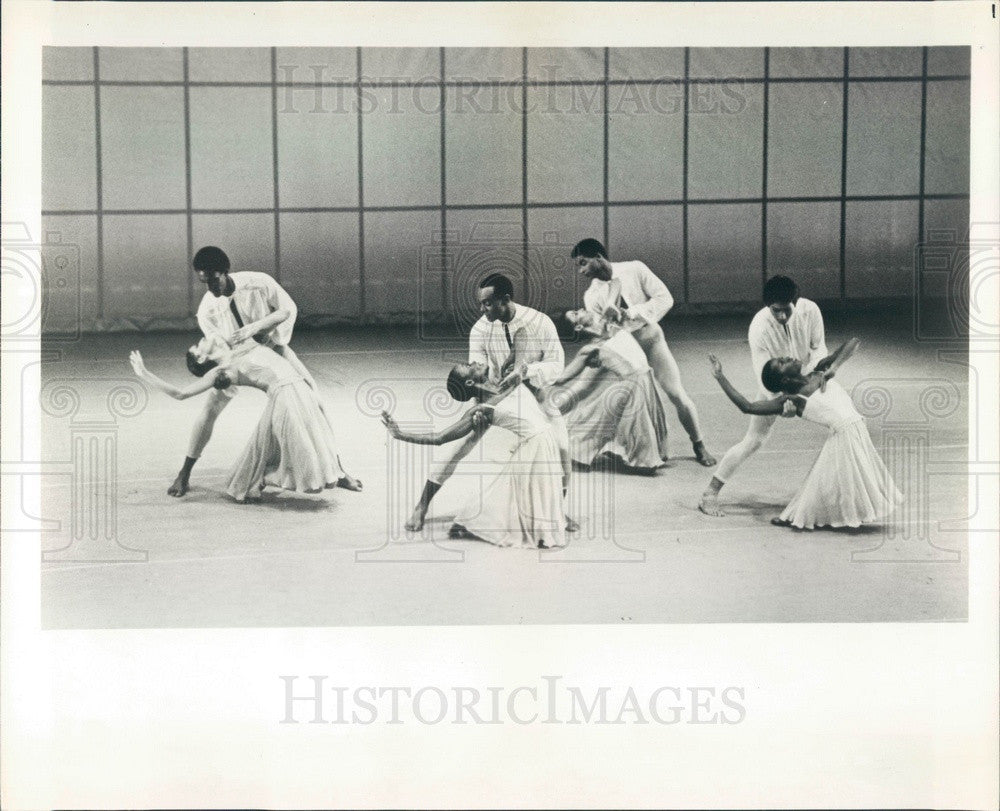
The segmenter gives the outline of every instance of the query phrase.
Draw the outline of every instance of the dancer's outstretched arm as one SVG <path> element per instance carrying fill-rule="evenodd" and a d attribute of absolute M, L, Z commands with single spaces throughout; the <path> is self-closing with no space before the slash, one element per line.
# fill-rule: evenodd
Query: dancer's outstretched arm
<path fill-rule="evenodd" d="M 729 398 L 743 413 L 758 415 L 776 415 L 782 413 L 785 401 L 789 399 L 786 395 L 773 399 L 762 400 L 751 402 L 744 397 L 728 380 L 724 375 L 721 364 L 716 356 L 709 354 L 712 367 L 712 373 Z"/>
<path fill-rule="evenodd" d="M 132 351 L 129 359 L 134 371 L 139 378 L 173 398 L 179 400 L 183 400 L 212 389 L 221 370 L 217 368 L 211 370 L 203 377 L 188 387 L 180 388 L 168 383 L 152 373 L 145 366 L 141 354 L 137 351 Z"/>
<path fill-rule="evenodd" d="M 464 437 L 471 433 L 475 430 L 474 421 L 476 413 L 483 415 L 481 419 L 492 420 L 492 409 L 488 406 L 479 406 L 465 413 L 460 420 L 442 431 L 419 432 L 405 431 L 399 427 L 395 420 L 384 410 L 381 416 L 383 423 L 394 438 L 415 444 L 434 445 L 441 445 Z"/>

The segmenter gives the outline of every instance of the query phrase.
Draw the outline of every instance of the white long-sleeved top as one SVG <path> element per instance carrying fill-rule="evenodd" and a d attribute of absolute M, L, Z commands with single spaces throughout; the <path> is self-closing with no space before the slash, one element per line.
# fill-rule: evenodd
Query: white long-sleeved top
<path fill-rule="evenodd" d="M 289 317 L 263 336 L 264 342 L 280 346 L 287 345 L 291 338 L 297 314 L 297 307 L 286 291 L 270 276 L 264 273 L 244 271 L 229 274 L 236 288 L 231 296 L 216 296 L 207 291 L 198 307 L 197 320 L 202 333 L 207 336 L 215 335 L 227 341 L 239 327 L 230 307 L 230 300 L 235 301 L 244 325 L 263 318 L 279 309 L 289 310 Z"/>
<path fill-rule="evenodd" d="M 594 278 L 584 294 L 584 305 L 590 311 L 600 316 L 608 306 L 617 306 L 618 290 L 627 306 L 625 314 L 628 319 L 656 325 L 672 307 L 674 300 L 665 284 L 641 261 L 610 262 L 612 276 L 610 282 Z"/>
<path fill-rule="evenodd" d="M 527 347 L 531 351 L 541 351 L 541 360 L 527 364 L 527 381 L 536 387 L 551 385 L 563 371 L 565 364 L 565 355 L 555 326 L 550 317 L 539 311 L 521 304 L 514 304 L 515 310 L 513 317 L 506 325 L 512 341 L 516 332 L 523 329 Z M 469 362 L 487 364 L 490 382 L 497 383 L 502 378 L 501 368 L 512 351 L 505 334 L 504 323 L 498 320 L 491 322 L 484 315 L 472 327 L 469 339 Z"/>
<path fill-rule="evenodd" d="M 816 303 L 801 297 L 796 304 L 793 312 L 787 323 L 783 325 L 776 320 L 768 307 L 762 308 L 753 318 L 748 330 L 748 341 L 750 345 L 754 379 L 761 391 L 765 391 L 760 381 L 762 369 L 769 359 L 780 357 L 791 357 L 800 361 L 804 373 L 810 371 L 818 362 L 829 354 L 826 346 L 824 325 L 821 311 Z"/>

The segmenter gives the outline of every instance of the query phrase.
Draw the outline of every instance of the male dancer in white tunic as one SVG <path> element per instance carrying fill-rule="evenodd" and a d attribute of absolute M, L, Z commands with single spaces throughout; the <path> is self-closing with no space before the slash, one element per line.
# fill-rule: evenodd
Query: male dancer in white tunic
<path fill-rule="evenodd" d="M 197 319 L 200 329 L 206 337 L 216 335 L 233 348 L 251 337 L 283 356 L 315 391 L 316 383 L 289 345 L 297 313 L 295 302 L 271 276 L 257 272 L 230 272 L 230 261 L 224 251 L 214 246 L 205 246 L 195 254 L 192 264 L 200 279 L 208 288 L 198 308 Z M 180 497 L 188 492 L 190 473 L 211 437 L 215 421 L 237 392 L 238 387 L 231 386 L 223 390 L 213 389 L 193 427 L 184 464 L 168 491 L 171 496 Z M 347 489 L 361 490 L 361 483 L 348 475 L 339 484 Z"/>
<path fill-rule="evenodd" d="M 704 466 L 711 466 L 717 463 L 702 441 L 697 411 L 681 380 L 679 368 L 667 344 L 659 322 L 673 306 L 674 300 L 665 284 L 641 261 L 610 262 L 605 247 L 597 239 L 584 239 L 573 248 L 571 255 L 581 274 L 592 281 L 584 295 L 584 306 L 596 315 L 628 328 L 642 348 L 655 377 L 677 411 L 678 417 L 691 440 L 696 460 Z"/>
<path fill-rule="evenodd" d="M 547 402 L 548 387 L 552 385 L 564 369 L 565 355 L 554 324 L 546 314 L 513 301 L 513 285 L 508 278 L 500 274 L 492 274 L 481 282 L 477 294 L 482 316 L 473 326 L 469 338 L 469 364 L 486 367 L 490 383 L 503 387 L 519 380 L 532 390 L 552 424 L 560 450 L 564 472 L 564 491 L 568 484 L 571 467 L 567 429 L 563 418 L 555 406 Z M 434 463 L 420 498 L 405 526 L 407 530 L 418 531 L 422 528 L 430 502 L 461 461 L 481 439 L 481 435 L 475 432 L 453 448 L 449 457 Z M 514 369 L 514 337 L 518 332 L 528 353 L 539 358 L 520 369 Z M 567 529 L 573 532 L 577 527 L 576 522 L 567 517 Z"/>
<path fill-rule="evenodd" d="M 820 309 L 813 301 L 799 297 L 797 286 L 791 279 L 783 276 L 772 276 L 763 287 L 764 306 L 752 319 L 748 332 L 753 378 L 757 383 L 757 400 L 776 396 L 763 387 L 761 376 L 764 365 L 773 358 L 790 357 L 801 362 L 803 374 L 816 370 L 822 371 L 832 363 L 826 346 L 824 324 Z M 758 450 L 773 428 L 776 417 L 756 415 L 751 417 L 749 428 L 742 441 L 727 451 L 703 496 L 698 508 L 709 516 L 724 516 L 718 504 L 718 493 L 741 464 Z M 784 416 L 794 416 L 794 409 L 790 409 Z"/>

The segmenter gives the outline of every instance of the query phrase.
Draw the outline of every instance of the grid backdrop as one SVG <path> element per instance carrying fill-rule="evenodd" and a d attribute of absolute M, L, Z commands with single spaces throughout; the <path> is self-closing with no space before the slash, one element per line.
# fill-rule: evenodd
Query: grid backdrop
<path fill-rule="evenodd" d="M 580 284 L 568 262 L 568 247 L 585 236 L 604 238 L 613 259 L 642 259 L 669 285 L 680 311 L 757 305 L 762 279 L 779 272 L 794 276 L 806 296 L 826 303 L 912 296 L 914 251 L 921 234 L 947 229 L 963 238 L 968 228 L 969 48 L 492 49 L 488 48 L 48 48 L 43 53 L 43 226 L 48 244 L 77 262 L 57 292 L 46 261 L 50 304 L 45 328 L 99 330 L 189 327 L 203 289 L 190 270 L 190 256 L 205 243 L 225 248 L 235 268 L 273 274 L 297 301 L 302 321 L 318 323 L 406 323 L 435 319 L 467 305 L 473 283 L 496 268 L 521 276 L 520 300 L 554 313 L 580 301 Z"/>

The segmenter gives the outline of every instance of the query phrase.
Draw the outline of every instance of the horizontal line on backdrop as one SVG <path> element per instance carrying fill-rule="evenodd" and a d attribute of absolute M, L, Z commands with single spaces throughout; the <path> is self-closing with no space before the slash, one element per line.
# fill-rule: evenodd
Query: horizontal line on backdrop
<path fill-rule="evenodd" d="M 941 200 L 969 200 L 970 194 L 907 194 L 903 195 L 856 195 L 766 197 L 767 203 L 854 202 Z M 316 207 L 282 207 L 277 209 L 277 213 L 331 213 L 440 211 L 441 204 L 428 205 Z M 607 205 L 611 207 L 653 206 L 708 205 L 735 204 L 760 205 L 766 198 L 691 198 L 686 201 L 680 199 L 608 201 Z M 105 209 L 99 211 L 103 216 L 154 215 L 187 215 L 188 209 Z M 189 212 L 194 215 L 274 214 L 275 208 L 195 208 Z M 575 201 L 571 202 L 529 202 L 526 207 L 537 209 L 581 208 L 601 207 L 606 204 L 601 201 Z M 519 211 L 522 206 L 517 203 L 485 204 L 448 204 L 443 207 L 447 210 L 469 211 L 486 210 L 504 210 Z M 43 216 L 97 216 L 97 209 L 46 209 L 41 212 Z"/>
<path fill-rule="evenodd" d="M 310 89 L 323 88 L 423 88 L 458 87 L 488 88 L 499 87 L 603 87 L 604 82 L 601 78 L 570 80 L 475 80 L 440 80 L 437 76 L 421 80 L 384 80 L 280 81 L 273 85 L 268 81 L 199 81 L 167 80 L 100 80 L 96 82 L 92 79 L 43 79 L 42 84 L 48 86 L 90 86 L 94 85 L 128 87 L 201 87 L 214 88 L 233 87 Z M 842 76 L 791 77 L 757 77 L 727 76 L 723 77 L 668 77 L 645 79 L 609 79 L 608 86 L 646 86 L 734 83 L 761 84 L 765 82 L 785 84 L 804 83 L 843 83 Z M 923 82 L 923 76 L 867 76 L 849 77 L 847 82 L 888 83 Z M 972 77 L 967 74 L 927 76 L 927 81 L 968 81 Z"/>

